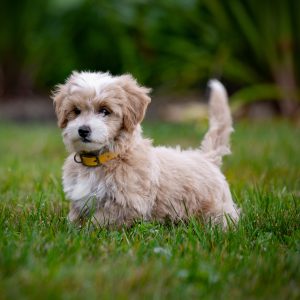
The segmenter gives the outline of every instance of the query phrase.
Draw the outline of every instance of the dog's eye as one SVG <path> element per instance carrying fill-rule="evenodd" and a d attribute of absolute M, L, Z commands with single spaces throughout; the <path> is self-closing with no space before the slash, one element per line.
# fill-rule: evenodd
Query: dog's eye
<path fill-rule="evenodd" d="M 112 113 L 106 108 L 104 107 L 99 109 L 99 114 L 104 115 L 102 116 L 106 116 Z"/>
<path fill-rule="evenodd" d="M 79 115 L 81 112 L 81 110 L 76 107 L 75 109 L 74 107 L 73 113 L 74 111 L 75 115 Z"/>

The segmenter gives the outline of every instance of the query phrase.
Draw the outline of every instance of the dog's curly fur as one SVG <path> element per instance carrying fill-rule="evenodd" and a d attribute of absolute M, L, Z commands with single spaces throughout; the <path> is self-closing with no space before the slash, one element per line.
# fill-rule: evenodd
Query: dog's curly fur
<path fill-rule="evenodd" d="M 140 86 L 131 75 L 112 76 L 108 73 L 73 72 L 64 85 L 58 85 L 53 95 L 54 103 L 59 125 L 62 129 L 63 140 L 70 154 L 63 167 L 63 180 L 64 190 L 71 203 L 69 220 L 75 222 L 88 215 L 100 226 L 114 225 L 112 226 L 129 225 L 136 220 L 185 220 L 190 216 L 200 216 L 205 220 L 211 220 L 226 226 L 229 219 L 237 221 L 239 217 L 238 211 L 232 199 L 228 184 L 220 169 L 223 155 L 230 153 L 229 138 L 232 128 L 232 122 L 227 100 L 227 94 L 222 84 L 216 80 L 210 81 L 211 94 L 210 99 L 210 127 L 198 149 L 184 151 L 179 148 L 153 147 L 150 140 L 143 137 L 140 124 L 150 101 L 149 93 L 150 89 Z M 76 163 L 73 158 L 76 153 L 83 151 L 89 152 L 94 150 L 110 151 L 118 154 L 118 158 L 109 161 L 98 167 L 92 168 Z M 89 126 L 91 133 L 88 141 L 83 141 L 77 132 L 82 125 Z"/>

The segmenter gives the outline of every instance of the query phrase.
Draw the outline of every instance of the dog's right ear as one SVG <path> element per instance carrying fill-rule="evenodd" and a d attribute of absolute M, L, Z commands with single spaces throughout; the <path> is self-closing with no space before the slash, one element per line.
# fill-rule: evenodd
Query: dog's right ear
<path fill-rule="evenodd" d="M 67 117 L 67 112 L 65 108 L 64 110 L 64 106 L 63 104 L 65 99 L 67 95 L 67 93 L 65 85 L 57 85 L 55 89 L 52 93 L 52 97 L 51 97 L 53 100 L 55 111 L 58 121 L 58 126 L 61 128 L 65 128 L 67 125 L 68 120 Z"/>

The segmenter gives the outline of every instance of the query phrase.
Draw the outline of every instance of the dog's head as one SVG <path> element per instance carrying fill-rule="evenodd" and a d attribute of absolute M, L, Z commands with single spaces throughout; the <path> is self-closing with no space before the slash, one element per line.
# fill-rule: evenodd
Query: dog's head
<path fill-rule="evenodd" d="M 63 129 L 63 137 L 65 145 L 70 152 L 91 151 L 98 150 L 113 143 L 122 132 L 132 134 L 139 123 L 143 120 L 146 109 L 150 101 L 149 93 L 150 89 L 140 86 L 131 75 L 111 76 L 109 73 L 73 72 L 64 85 L 59 85 L 53 94 L 53 98 L 59 127 Z"/>

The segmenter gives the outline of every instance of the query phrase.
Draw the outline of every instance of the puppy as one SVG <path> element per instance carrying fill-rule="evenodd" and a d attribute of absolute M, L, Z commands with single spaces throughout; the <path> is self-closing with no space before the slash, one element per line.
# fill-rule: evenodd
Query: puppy
<path fill-rule="evenodd" d="M 209 86 L 211 90 L 210 101 L 210 127 L 198 149 L 184 151 L 179 148 L 153 147 L 151 140 L 142 137 L 141 123 L 150 100 L 149 94 L 150 89 L 140 86 L 131 75 L 112 76 L 108 73 L 84 72 L 73 72 L 64 85 L 57 85 L 53 98 L 59 126 L 62 130 L 63 141 L 70 155 L 65 161 L 63 169 L 63 184 L 65 193 L 71 202 L 70 211 L 68 217 L 70 221 L 77 222 L 87 217 L 100 226 L 115 226 L 130 225 L 136 220 L 178 221 L 188 219 L 191 215 L 226 226 L 230 219 L 235 222 L 239 219 L 238 211 L 232 199 L 228 184 L 220 169 L 223 156 L 230 153 L 229 144 L 229 137 L 232 130 L 232 121 L 225 88 L 218 80 L 210 81 Z"/>

